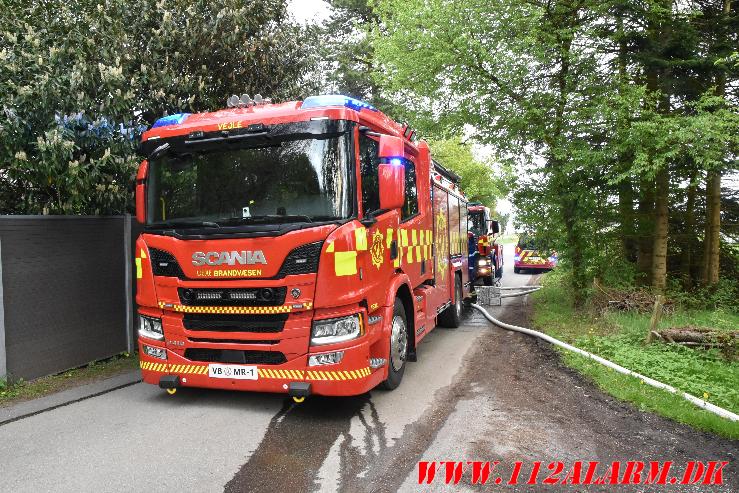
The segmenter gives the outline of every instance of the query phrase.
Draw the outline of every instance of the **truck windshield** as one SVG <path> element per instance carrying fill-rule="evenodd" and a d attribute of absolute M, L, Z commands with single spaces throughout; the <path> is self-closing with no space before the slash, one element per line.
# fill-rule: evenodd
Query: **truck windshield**
<path fill-rule="evenodd" d="M 470 212 L 468 218 L 468 231 L 472 232 L 475 236 L 479 236 L 487 233 L 487 231 L 483 211 L 477 212 Z"/>
<path fill-rule="evenodd" d="M 349 218 L 352 214 L 351 149 L 348 133 L 337 135 L 284 135 L 274 138 L 259 136 L 241 141 L 235 146 L 230 143 L 214 143 L 198 150 L 182 149 L 165 153 L 151 160 L 148 183 L 148 224 L 154 226 L 193 227 L 235 225 L 268 222 L 272 223 L 329 221 Z"/>

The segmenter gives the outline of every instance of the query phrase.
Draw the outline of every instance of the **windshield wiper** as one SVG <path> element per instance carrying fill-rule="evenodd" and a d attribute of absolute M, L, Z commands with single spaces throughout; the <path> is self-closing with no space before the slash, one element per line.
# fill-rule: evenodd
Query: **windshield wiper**
<path fill-rule="evenodd" d="M 266 140 L 270 140 L 269 130 L 249 133 L 230 134 L 218 136 L 200 138 L 196 139 L 187 139 L 184 141 L 185 145 L 193 145 L 208 144 L 224 142 L 232 142 L 261 137 Z"/>
<path fill-rule="evenodd" d="M 155 148 L 148 157 L 148 160 L 151 161 L 156 159 L 162 156 L 168 152 L 171 148 L 171 147 L 169 143 L 165 143 Z"/>
<path fill-rule="evenodd" d="M 278 221 L 281 222 L 301 221 L 310 223 L 314 221 L 308 216 L 304 215 L 259 215 L 261 216 L 241 217 L 235 217 L 219 219 L 218 222 L 228 224 L 240 224 L 261 223 Z"/>
<path fill-rule="evenodd" d="M 216 228 L 220 228 L 220 225 L 218 223 L 210 221 L 188 220 L 172 220 L 170 221 L 165 221 L 153 224 L 151 226 L 164 227 L 171 227 L 175 228 L 180 227 L 199 227 Z"/>

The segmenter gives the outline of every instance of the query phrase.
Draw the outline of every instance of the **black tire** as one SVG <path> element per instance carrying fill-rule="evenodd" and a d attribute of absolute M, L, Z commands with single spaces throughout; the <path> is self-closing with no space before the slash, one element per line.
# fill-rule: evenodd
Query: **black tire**
<path fill-rule="evenodd" d="M 522 270 L 518 267 L 514 267 L 514 272 L 515 274 L 519 274 L 521 271 Z"/>
<path fill-rule="evenodd" d="M 456 328 L 461 325 L 462 311 L 462 287 L 461 276 L 455 275 L 455 289 L 454 291 L 455 295 L 451 305 L 438 316 L 439 325 L 450 328 Z"/>
<path fill-rule="evenodd" d="M 386 380 L 379 385 L 384 389 L 393 390 L 399 386 L 403 378 L 408 351 L 408 339 L 409 335 L 408 330 L 407 318 L 404 306 L 401 300 L 396 298 L 394 303 L 393 320 L 391 320 L 390 343 L 388 358 L 387 362 L 388 368 L 388 376 Z"/>

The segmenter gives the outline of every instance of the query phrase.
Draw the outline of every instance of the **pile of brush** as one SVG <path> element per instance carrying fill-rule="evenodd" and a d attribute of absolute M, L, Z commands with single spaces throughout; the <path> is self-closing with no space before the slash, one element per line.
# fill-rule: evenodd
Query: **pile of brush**
<path fill-rule="evenodd" d="M 647 290 L 621 290 L 610 288 L 604 288 L 595 279 L 594 286 L 596 289 L 592 301 L 593 305 L 601 311 L 609 310 L 628 311 L 632 311 L 640 313 L 649 313 L 653 311 L 657 295 Z M 674 301 L 664 298 L 662 308 L 664 314 L 670 314 L 674 312 L 675 308 Z"/>

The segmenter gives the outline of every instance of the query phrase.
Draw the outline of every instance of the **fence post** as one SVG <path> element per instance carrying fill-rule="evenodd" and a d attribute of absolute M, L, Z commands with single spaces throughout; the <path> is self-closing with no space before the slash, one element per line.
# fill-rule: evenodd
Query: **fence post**
<path fill-rule="evenodd" d="M 131 217 L 128 213 L 123 216 L 123 231 L 124 253 L 124 260 L 125 264 L 124 269 L 125 282 L 124 287 L 125 295 L 127 352 L 131 355 L 134 351 L 134 329 L 133 325 L 134 321 L 133 313 L 132 290 L 132 264 L 133 262 L 131 254 Z"/>
<path fill-rule="evenodd" d="M 3 288 L 2 269 L 2 259 L 1 240 L 0 243 L 0 379 L 7 379 L 7 367 L 6 346 L 5 339 L 4 306 Z"/>
<path fill-rule="evenodd" d="M 654 333 L 659 323 L 662 313 L 664 301 L 664 297 L 661 295 L 656 295 L 655 302 L 652 315 L 650 322 L 649 332 L 646 337 L 645 342 L 648 344 L 652 342 Z"/>

